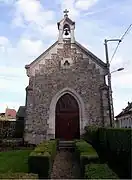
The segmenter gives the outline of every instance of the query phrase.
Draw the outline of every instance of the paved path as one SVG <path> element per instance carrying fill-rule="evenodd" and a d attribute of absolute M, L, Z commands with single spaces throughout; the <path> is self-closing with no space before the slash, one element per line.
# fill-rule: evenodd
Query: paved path
<path fill-rule="evenodd" d="M 58 152 L 55 158 L 52 171 L 51 175 L 51 179 L 72 179 L 77 178 L 78 174 L 78 172 L 76 175 L 76 171 L 78 171 L 78 167 L 79 168 L 76 163 L 76 162 L 73 161 L 73 157 L 71 152 L 65 151 L 64 150 L 59 152 Z"/>

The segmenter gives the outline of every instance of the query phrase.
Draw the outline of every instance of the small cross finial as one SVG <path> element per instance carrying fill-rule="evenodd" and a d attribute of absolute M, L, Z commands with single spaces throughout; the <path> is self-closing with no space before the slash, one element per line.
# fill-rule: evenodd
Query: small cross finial
<path fill-rule="evenodd" d="M 66 9 L 62 12 L 64 12 L 64 16 L 68 16 L 69 11 Z"/>

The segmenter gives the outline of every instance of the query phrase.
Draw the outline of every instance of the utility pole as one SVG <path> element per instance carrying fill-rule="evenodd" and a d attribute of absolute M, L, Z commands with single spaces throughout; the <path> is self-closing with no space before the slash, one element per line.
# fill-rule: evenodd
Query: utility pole
<path fill-rule="evenodd" d="M 109 107 L 110 121 L 110 126 L 113 127 L 114 117 L 114 113 L 113 102 L 112 93 L 111 78 L 110 65 L 109 60 L 108 49 L 107 42 L 110 41 L 116 41 L 121 42 L 121 40 L 119 39 L 114 39 L 106 40 L 105 38 L 104 43 L 105 47 L 106 61 L 108 72 L 108 77 L 107 75 L 108 81 L 108 95 Z"/>
<path fill-rule="evenodd" d="M 110 63 L 111 62 L 118 48 L 120 43 L 128 33 L 128 31 L 129 33 L 132 26 L 132 24 L 130 24 L 130 25 L 123 35 L 120 39 L 108 39 L 110 40 L 105 39 L 104 42 L 105 47 L 106 61 L 107 66 L 108 70 L 108 77 L 107 75 L 108 79 L 108 98 L 109 102 L 110 118 L 110 123 L 111 127 L 113 126 L 114 118 L 114 114 L 113 101 L 112 94 L 111 79 L 110 64 Z M 111 41 L 113 42 L 114 41 L 118 42 L 117 46 L 112 57 L 110 62 L 109 62 L 108 48 L 107 43 L 108 42 Z M 120 68 L 115 71 L 121 71 L 125 68 Z"/>

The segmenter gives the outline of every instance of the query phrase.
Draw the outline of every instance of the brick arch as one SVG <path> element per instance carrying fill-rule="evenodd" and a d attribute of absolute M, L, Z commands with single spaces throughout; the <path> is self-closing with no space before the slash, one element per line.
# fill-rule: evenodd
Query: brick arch
<path fill-rule="evenodd" d="M 55 117 L 56 105 L 58 101 L 61 97 L 62 96 L 67 93 L 74 97 L 76 100 L 78 104 L 79 108 L 79 114 L 80 130 L 80 135 L 82 134 L 86 123 L 85 108 L 84 102 L 83 101 L 80 95 L 73 89 L 66 87 L 68 88 L 65 88 L 60 91 L 52 98 L 49 110 L 49 117 L 48 122 L 49 126 L 48 135 L 52 137 L 53 138 L 55 138 Z"/>

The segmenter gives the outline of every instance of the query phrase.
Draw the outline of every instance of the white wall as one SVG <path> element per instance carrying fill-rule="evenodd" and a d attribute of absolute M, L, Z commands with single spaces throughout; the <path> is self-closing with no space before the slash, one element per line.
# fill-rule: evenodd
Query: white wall
<path fill-rule="evenodd" d="M 131 127 L 132 129 L 132 114 L 130 115 L 126 115 L 122 117 L 117 118 L 115 122 L 115 127 L 116 127 L 119 128 L 117 127 L 122 128 L 127 128 Z"/>

